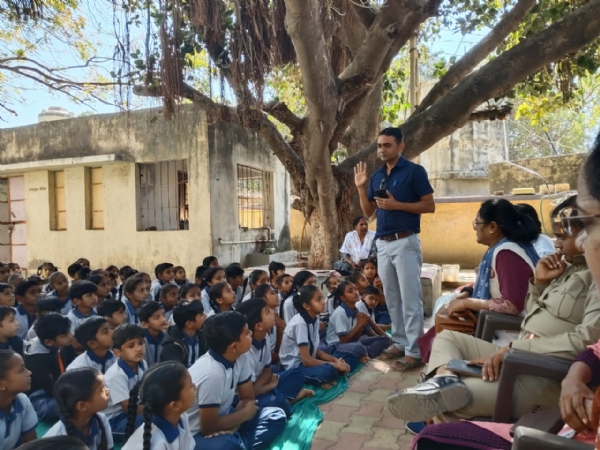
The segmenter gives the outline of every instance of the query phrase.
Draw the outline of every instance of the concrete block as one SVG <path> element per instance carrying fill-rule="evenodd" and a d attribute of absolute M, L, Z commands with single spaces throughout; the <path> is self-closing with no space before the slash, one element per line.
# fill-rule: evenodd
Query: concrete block
<path fill-rule="evenodd" d="M 423 295 L 423 301 L 424 311 L 426 316 L 431 316 L 435 302 L 442 294 L 442 279 L 443 279 L 441 267 L 437 265 L 429 264 L 424 264 L 421 273 L 421 283 Z"/>

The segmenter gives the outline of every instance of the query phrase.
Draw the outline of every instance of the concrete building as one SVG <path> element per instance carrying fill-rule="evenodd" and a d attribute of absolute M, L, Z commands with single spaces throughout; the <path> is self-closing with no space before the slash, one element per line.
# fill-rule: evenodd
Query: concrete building
<path fill-rule="evenodd" d="M 74 113 L 70 112 L 64 108 L 60 107 L 52 106 L 47 109 L 42 110 L 42 111 L 38 116 L 38 123 L 48 122 L 53 121 L 66 119 L 75 117 Z"/>
<path fill-rule="evenodd" d="M 261 252 L 266 248 L 289 250 L 289 178 L 283 167 L 258 136 L 239 126 L 217 122 L 207 123 L 205 111 L 187 104 L 172 121 L 165 121 L 158 110 L 91 116 L 10 129 L 0 130 L 0 261 L 14 261 L 32 270 L 48 259 L 62 269 L 80 257 L 87 257 L 95 268 L 110 264 L 129 265 L 152 273 L 154 266 L 162 261 L 186 267 L 189 278 L 205 256 L 216 255 L 222 264 L 238 261 L 243 264 L 248 253 Z"/>

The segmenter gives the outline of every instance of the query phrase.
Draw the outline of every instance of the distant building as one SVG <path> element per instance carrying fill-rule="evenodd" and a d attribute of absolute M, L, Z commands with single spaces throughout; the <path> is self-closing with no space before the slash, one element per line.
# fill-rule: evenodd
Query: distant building
<path fill-rule="evenodd" d="M 64 108 L 55 106 L 52 106 L 47 109 L 42 110 L 42 111 L 38 116 L 38 123 L 48 122 L 53 121 L 67 119 L 76 117 L 74 113 L 70 112 Z"/>

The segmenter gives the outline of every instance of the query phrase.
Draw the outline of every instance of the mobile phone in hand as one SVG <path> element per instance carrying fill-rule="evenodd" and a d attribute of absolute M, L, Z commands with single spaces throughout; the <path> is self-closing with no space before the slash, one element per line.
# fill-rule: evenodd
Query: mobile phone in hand
<path fill-rule="evenodd" d="M 380 189 L 375 191 L 375 197 L 378 198 L 388 198 L 388 196 L 387 191 L 383 189 Z"/>

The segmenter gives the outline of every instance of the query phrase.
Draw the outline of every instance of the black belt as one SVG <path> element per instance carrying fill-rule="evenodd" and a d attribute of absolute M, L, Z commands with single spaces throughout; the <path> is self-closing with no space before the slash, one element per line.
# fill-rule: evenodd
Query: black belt
<path fill-rule="evenodd" d="M 377 239 L 389 242 L 390 242 L 406 238 L 414 234 L 412 231 L 404 231 L 406 232 L 402 232 L 389 235 L 381 236 Z"/>

